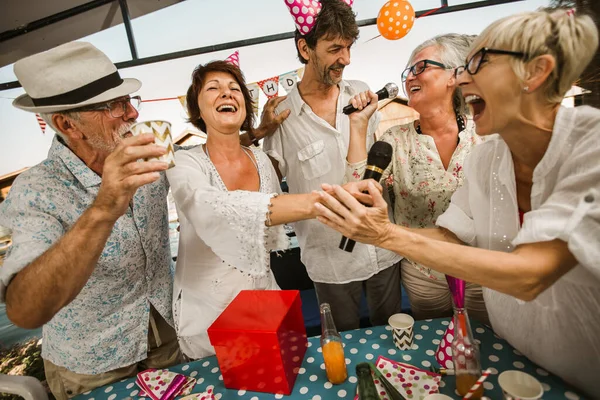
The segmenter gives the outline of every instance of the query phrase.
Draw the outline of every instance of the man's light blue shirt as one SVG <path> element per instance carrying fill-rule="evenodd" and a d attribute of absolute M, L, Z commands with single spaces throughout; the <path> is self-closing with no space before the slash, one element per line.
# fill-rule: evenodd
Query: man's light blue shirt
<path fill-rule="evenodd" d="M 75 299 L 56 314 L 43 328 L 42 357 L 73 372 L 85 374 L 98 374 L 135 363 L 147 358 L 149 313 L 151 304 L 173 326 L 171 307 L 173 278 L 169 245 L 167 202 L 168 184 L 164 173 L 158 181 L 138 189 L 127 212 L 117 220 L 102 252 L 97 265 L 84 287 Z M 0 206 L 0 224 L 13 230 L 13 244 L 0 271 L 0 300 L 4 301 L 6 288 L 15 275 L 60 240 L 96 198 L 101 184 L 101 177 L 85 165 L 71 150 L 55 137 L 46 160 L 24 172 L 16 180 L 7 198 Z"/>

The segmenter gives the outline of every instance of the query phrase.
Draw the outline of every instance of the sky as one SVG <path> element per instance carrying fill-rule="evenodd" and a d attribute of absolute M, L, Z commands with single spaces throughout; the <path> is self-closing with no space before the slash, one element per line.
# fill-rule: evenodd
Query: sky
<path fill-rule="evenodd" d="M 143 57 L 291 31 L 295 28 L 283 0 L 188 0 L 150 14 L 134 19 L 132 23 L 139 57 Z M 400 83 L 400 75 L 413 49 L 422 42 L 438 34 L 454 32 L 459 33 L 477 34 L 493 21 L 504 16 L 548 5 L 549 0 L 525 0 L 519 2 L 427 17 L 418 19 L 410 33 L 402 39 L 391 41 L 380 37 L 375 25 L 361 28 L 359 41 L 353 46 L 351 65 L 344 70 L 345 79 L 357 79 L 367 82 L 375 91 L 390 81 Z M 143 85 L 139 93 L 143 99 L 173 98 L 184 94 L 189 86 L 191 72 L 197 64 L 217 59 L 224 59 L 236 50 L 240 52 L 240 65 L 248 83 L 262 80 L 301 68 L 292 39 L 250 46 L 119 70 L 122 77 L 134 77 L 141 80 Z M 25 92 L 20 88 L 0 92 L 0 176 L 37 164 L 45 158 L 54 134 L 49 127 L 43 135 L 34 114 L 13 108 L 12 99 Z M 113 62 L 130 60 L 130 54 L 123 25 L 119 25 L 81 39 L 90 42 L 107 54 Z M 177 99 L 144 103 L 138 120 L 165 119 L 172 123 L 175 138 L 189 126 L 185 121 L 185 112 Z M 386 0 L 355 0 L 353 8 L 359 20 L 376 18 L 380 8 L 385 4 Z M 411 0 L 416 11 L 439 7 L 439 0 Z M 0 82 L 16 81 L 11 65 L 0 69 Z M 473 2 L 472 0 L 448 0 L 449 6 Z M 261 95 L 260 103 L 264 104 L 266 97 Z M 280 94 L 286 94 L 281 87 Z"/>

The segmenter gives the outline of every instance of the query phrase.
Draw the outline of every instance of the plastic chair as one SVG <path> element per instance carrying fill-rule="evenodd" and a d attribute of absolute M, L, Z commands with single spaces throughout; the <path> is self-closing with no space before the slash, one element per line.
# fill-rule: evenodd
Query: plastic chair
<path fill-rule="evenodd" d="M 17 376 L 0 374 L 0 393 L 12 394 L 21 396 L 26 400 L 48 400 L 48 396 L 46 390 L 39 380 L 33 377 L 25 376 Z"/>

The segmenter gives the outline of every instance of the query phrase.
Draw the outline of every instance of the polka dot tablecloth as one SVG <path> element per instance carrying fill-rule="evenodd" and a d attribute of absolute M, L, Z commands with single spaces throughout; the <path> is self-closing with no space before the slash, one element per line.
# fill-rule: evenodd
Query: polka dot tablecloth
<path fill-rule="evenodd" d="M 209 385 L 214 386 L 215 399 L 241 399 L 246 400 L 279 399 L 285 398 L 296 399 L 328 400 L 333 399 L 353 399 L 356 392 L 356 382 L 355 365 L 365 361 L 375 362 L 380 355 L 400 362 L 407 363 L 426 370 L 432 365 L 436 366 L 435 353 L 444 332 L 449 323 L 449 319 L 415 321 L 414 334 L 414 344 L 411 350 L 399 351 L 393 345 L 391 327 L 385 326 L 342 332 L 349 377 L 345 383 L 338 385 L 333 385 L 327 381 L 318 337 L 310 338 L 304 360 L 291 395 L 287 396 L 230 389 L 224 387 L 216 357 L 210 357 L 193 362 L 172 367 L 170 371 L 184 374 L 197 379 L 193 393 L 204 392 Z M 541 382 L 544 389 L 543 400 L 562 399 L 583 399 L 576 391 L 557 378 L 532 363 L 502 339 L 496 336 L 490 329 L 472 320 L 475 338 L 480 344 L 482 368 L 491 368 L 492 374 L 484 384 L 486 396 L 492 399 L 502 399 L 502 394 L 497 380 L 499 373 L 505 370 L 520 370 L 531 374 Z M 138 399 L 139 388 L 134 383 L 135 377 L 106 386 L 76 397 L 81 400 L 89 400 Z M 444 376 L 441 383 L 441 392 L 457 399 L 461 398 L 455 393 L 455 382 L 453 376 Z"/>

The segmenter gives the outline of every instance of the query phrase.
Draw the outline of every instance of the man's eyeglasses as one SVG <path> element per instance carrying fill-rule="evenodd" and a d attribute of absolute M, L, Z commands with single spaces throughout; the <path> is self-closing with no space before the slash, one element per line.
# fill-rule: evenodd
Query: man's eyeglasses
<path fill-rule="evenodd" d="M 421 60 L 417 62 L 413 65 L 407 68 L 403 71 L 401 76 L 402 82 L 406 81 L 410 72 L 412 72 L 414 76 L 416 76 L 424 72 L 430 64 L 431 65 L 436 66 L 445 69 L 451 69 L 443 64 L 432 60 L 424 59 L 426 60 Z"/>
<path fill-rule="evenodd" d="M 474 75 L 478 73 L 481 66 L 486 61 L 486 55 L 489 54 L 505 55 L 509 55 L 525 59 L 529 57 L 526 53 L 494 49 L 483 47 L 478 51 L 467 61 L 466 65 L 457 67 L 455 70 L 455 77 L 457 78 L 466 70 L 470 75 Z"/>
<path fill-rule="evenodd" d="M 140 96 L 132 96 L 134 97 L 121 98 L 117 99 L 101 104 L 96 104 L 75 109 L 69 111 L 73 112 L 94 111 L 101 111 L 108 110 L 111 117 L 116 118 L 120 118 L 126 114 L 128 105 L 131 105 L 136 111 L 140 110 L 142 101 Z"/>

